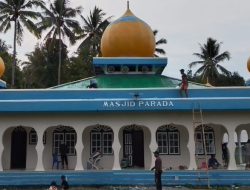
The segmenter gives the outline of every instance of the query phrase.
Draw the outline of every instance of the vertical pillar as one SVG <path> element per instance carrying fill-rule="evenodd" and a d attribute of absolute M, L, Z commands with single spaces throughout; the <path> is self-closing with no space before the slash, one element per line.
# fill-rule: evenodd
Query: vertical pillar
<path fill-rule="evenodd" d="M 235 158 L 235 150 L 236 146 L 234 141 L 234 137 L 235 129 L 232 125 L 231 127 L 227 127 L 228 131 L 228 144 L 227 148 L 228 146 L 229 156 L 229 161 L 228 170 L 236 170 L 237 168 Z"/>
<path fill-rule="evenodd" d="M 120 162 L 119 154 L 121 146 L 119 140 L 119 128 L 115 127 L 114 129 L 113 127 L 113 141 L 112 148 L 114 152 L 114 161 L 112 170 L 119 170 L 121 169 Z"/>
<path fill-rule="evenodd" d="M 158 149 L 158 145 L 156 139 L 156 134 L 157 128 L 150 127 L 149 130 L 150 128 L 151 137 L 151 141 L 149 146 L 151 154 L 151 164 L 150 168 L 151 168 L 155 165 L 154 160 L 154 156 L 153 152 L 157 150 Z"/>
<path fill-rule="evenodd" d="M 241 137 L 241 132 L 239 129 L 237 132 L 238 149 L 239 161 L 240 164 L 242 164 L 242 152 Z"/>
<path fill-rule="evenodd" d="M 4 148 L 3 143 L 3 138 L 4 132 L 5 128 L 4 130 L 1 126 L 0 128 L 0 171 L 3 171 L 2 160 L 2 156 Z"/>
<path fill-rule="evenodd" d="M 191 128 L 188 128 L 189 141 L 188 142 L 187 147 L 189 151 L 189 157 L 190 161 L 189 165 L 188 170 L 192 170 L 197 169 L 197 166 L 195 156 L 195 145 L 194 134 L 194 130 L 191 126 Z"/>
<path fill-rule="evenodd" d="M 82 161 L 82 152 L 84 147 L 83 144 L 82 137 L 83 133 L 83 129 L 80 127 L 79 127 L 74 130 L 76 130 L 77 138 L 76 144 L 75 146 L 77 159 L 76 160 L 76 165 L 75 170 L 84 170 L 83 164 Z"/>
<path fill-rule="evenodd" d="M 41 127 L 36 127 L 37 137 L 37 143 L 36 147 L 37 157 L 37 164 L 35 170 L 36 171 L 44 171 L 45 169 L 44 170 L 43 159 L 43 152 L 44 148 L 43 141 L 43 134 L 45 130 L 40 126 Z"/>

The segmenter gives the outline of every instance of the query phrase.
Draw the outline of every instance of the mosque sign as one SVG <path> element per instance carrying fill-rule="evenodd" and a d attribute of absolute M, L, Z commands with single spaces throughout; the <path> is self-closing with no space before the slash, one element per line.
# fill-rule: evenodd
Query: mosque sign
<path fill-rule="evenodd" d="M 170 107 L 174 107 L 174 103 L 172 101 L 166 100 L 121 100 L 117 101 L 104 101 L 103 103 L 103 107 L 106 108 L 155 108 L 159 107 L 163 108 L 164 107 L 168 108 Z"/>

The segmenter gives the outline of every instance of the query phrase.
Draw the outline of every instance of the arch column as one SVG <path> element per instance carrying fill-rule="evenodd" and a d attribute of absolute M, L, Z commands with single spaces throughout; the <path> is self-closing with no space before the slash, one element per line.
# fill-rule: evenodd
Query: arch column
<path fill-rule="evenodd" d="M 79 127 L 75 128 L 75 130 L 77 135 L 77 139 L 76 144 L 75 146 L 77 159 L 76 164 L 75 170 L 84 170 L 83 164 L 82 161 L 82 152 L 84 148 L 83 142 L 82 139 L 83 131 L 84 129 L 80 127 Z"/>
<path fill-rule="evenodd" d="M 151 139 L 149 147 L 151 151 L 151 164 L 150 168 L 154 167 L 155 163 L 154 160 L 154 156 L 153 152 L 157 150 L 158 149 L 158 145 L 156 139 L 156 134 L 157 128 L 151 127 L 150 127 Z"/>
<path fill-rule="evenodd" d="M 37 133 L 37 143 L 36 147 L 37 157 L 38 161 L 37 159 L 37 164 L 35 170 L 36 171 L 44 171 L 45 169 L 44 170 L 43 159 L 43 152 L 44 148 L 43 141 L 43 135 L 45 131 L 45 128 L 40 126 L 35 128 Z"/>
<path fill-rule="evenodd" d="M 118 127 L 114 127 L 113 129 L 112 127 L 113 133 L 113 141 L 112 148 L 114 152 L 114 161 L 112 170 L 119 170 L 121 169 L 119 155 L 121 146 L 119 140 L 119 129 Z"/>
<path fill-rule="evenodd" d="M 229 161 L 228 170 L 237 170 L 237 168 L 235 158 L 235 150 L 236 146 L 234 140 L 235 127 L 234 126 L 230 126 L 228 127 L 227 125 L 228 135 L 228 145 L 227 145 L 229 153 Z"/>
<path fill-rule="evenodd" d="M 246 130 L 248 137 L 249 140 L 250 138 L 250 129 L 246 128 L 244 129 Z"/>
<path fill-rule="evenodd" d="M 243 161 L 242 160 L 242 152 L 241 137 L 241 130 L 237 130 L 237 134 L 238 148 L 239 162 L 241 165 Z"/>
<path fill-rule="evenodd" d="M 191 127 L 189 128 L 188 129 L 189 140 L 187 146 L 187 147 L 189 151 L 190 163 L 188 169 L 188 170 L 192 170 L 197 169 L 197 167 L 195 155 L 195 146 L 194 133 L 194 129 L 195 128 Z"/>
<path fill-rule="evenodd" d="M 3 171 L 2 160 L 2 156 L 4 148 L 3 143 L 3 139 L 4 131 L 7 130 L 1 127 L 3 126 L 0 126 L 0 171 Z"/>

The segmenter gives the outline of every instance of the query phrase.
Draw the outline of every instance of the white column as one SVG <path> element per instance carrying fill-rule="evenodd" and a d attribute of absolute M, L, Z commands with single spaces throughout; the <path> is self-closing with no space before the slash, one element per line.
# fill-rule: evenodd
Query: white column
<path fill-rule="evenodd" d="M 157 128 L 152 127 L 148 128 L 150 129 L 151 137 L 151 141 L 149 146 L 151 154 L 151 164 L 150 168 L 154 167 L 155 163 L 154 160 L 154 156 L 153 152 L 157 150 L 158 149 L 158 145 L 156 139 L 156 134 Z"/>
<path fill-rule="evenodd" d="M 82 152 L 84 147 L 83 144 L 82 137 L 83 133 L 83 129 L 79 127 L 74 130 L 76 130 L 77 138 L 76 144 L 75 146 L 77 158 L 76 161 L 76 165 L 75 170 L 84 170 L 83 164 L 82 161 Z"/>
<path fill-rule="evenodd" d="M 117 128 L 113 128 L 113 136 L 114 134 L 112 148 L 114 152 L 114 161 L 112 170 L 119 170 L 121 169 L 120 162 L 119 154 L 121 146 L 119 140 L 119 128 L 115 127 Z"/>
<path fill-rule="evenodd" d="M 190 161 L 189 165 L 188 170 L 193 170 L 197 169 L 197 165 L 195 155 L 195 145 L 194 134 L 194 130 L 191 126 L 191 128 L 188 128 L 189 141 L 188 142 L 187 147 L 189 151 L 189 155 Z"/>
<path fill-rule="evenodd" d="M 237 132 L 238 149 L 239 161 L 240 164 L 242 164 L 242 152 L 241 137 L 241 132 L 239 129 Z"/>
<path fill-rule="evenodd" d="M 43 152 L 44 148 L 43 141 L 43 134 L 45 130 L 45 129 L 40 126 L 36 128 L 37 136 L 37 143 L 36 147 L 37 157 L 37 164 L 35 170 L 36 171 L 44 171 L 45 169 L 44 170 L 43 159 Z"/>
<path fill-rule="evenodd" d="M 228 134 L 228 145 L 227 145 L 229 153 L 229 161 L 228 170 L 237 170 L 237 168 L 235 158 L 235 150 L 236 146 L 234 140 L 235 127 L 231 126 L 230 128 L 228 127 L 227 126 Z"/>
<path fill-rule="evenodd" d="M 1 158 L 2 158 L 2 154 L 4 149 L 3 142 L 3 138 L 4 132 L 5 128 L 4 130 L 1 126 L 0 128 L 0 171 L 3 171 L 2 163 L 2 159 Z"/>

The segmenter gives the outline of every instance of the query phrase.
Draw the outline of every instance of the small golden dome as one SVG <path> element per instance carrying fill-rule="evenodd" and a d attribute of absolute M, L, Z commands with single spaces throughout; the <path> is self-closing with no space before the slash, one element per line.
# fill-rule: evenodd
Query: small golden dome
<path fill-rule="evenodd" d="M 0 57 L 0 78 L 2 76 L 5 70 L 5 67 L 3 59 Z"/>
<path fill-rule="evenodd" d="M 247 67 L 249 72 L 250 72 L 250 56 L 247 62 Z"/>
<path fill-rule="evenodd" d="M 101 51 L 103 57 L 153 57 L 155 50 L 155 38 L 150 26 L 140 19 L 135 16 L 128 7 L 128 8 L 124 15 L 109 25 L 104 32 L 101 41 Z"/>

